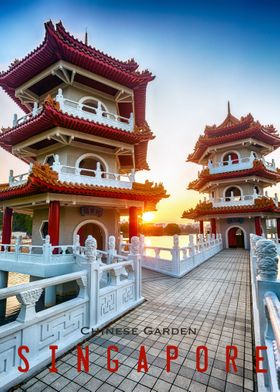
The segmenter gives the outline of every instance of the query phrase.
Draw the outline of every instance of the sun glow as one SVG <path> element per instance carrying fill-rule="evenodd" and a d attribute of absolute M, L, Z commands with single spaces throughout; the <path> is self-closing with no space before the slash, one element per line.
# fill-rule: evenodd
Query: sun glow
<path fill-rule="evenodd" d="M 154 215 L 153 212 L 144 212 L 142 216 L 143 223 L 144 222 L 150 222 L 154 219 Z"/>

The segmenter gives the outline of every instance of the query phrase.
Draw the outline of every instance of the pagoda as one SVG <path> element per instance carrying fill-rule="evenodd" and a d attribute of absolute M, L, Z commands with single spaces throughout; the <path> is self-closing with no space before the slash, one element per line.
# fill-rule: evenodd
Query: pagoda
<path fill-rule="evenodd" d="M 134 180 L 136 172 L 148 168 L 147 157 L 148 142 L 155 138 L 146 121 L 145 114 L 147 84 L 155 78 L 148 70 L 140 72 L 135 60 L 121 61 L 98 50 L 68 33 L 61 22 L 54 24 L 50 21 L 45 24 L 45 36 L 43 42 L 23 59 L 14 61 L 7 71 L 0 73 L 0 85 L 9 96 L 26 114 L 20 118 L 15 115 L 11 126 L 0 133 L 0 146 L 29 165 L 29 172 L 16 176 L 10 171 L 9 182 L 0 186 L 0 205 L 3 211 L 3 224 L 2 243 L 11 244 L 12 219 L 13 211 L 33 216 L 32 245 L 42 245 L 48 233 L 52 245 L 73 244 L 73 239 L 79 235 L 81 246 L 89 234 L 96 238 L 99 250 L 106 249 L 109 235 L 118 237 L 120 216 L 129 216 L 129 236 L 138 235 L 138 216 L 144 211 L 155 210 L 160 199 L 168 197 L 162 184 L 155 184 L 151 182 L 139 183 Z"/>
<path fill-rule="evenodd" d="M 187 161 L 202 165 L 203 169 L 198 175 L 197 179 L 189 183 L 188 188 L 209 196 L 194 207 L 184 212 L 182 217 L 199 221 L 201 235 L 205 231 L 204 222 L 210 221 L 211 232 L 215 236 L 217 232 L 222 233 L 224 246 L 228 248 L 249 248 L 249 234 L 254 233 L 258 235 L 266 234 L 267 227 L 266 220 L 276 219 L 278 237 L 280 237 L 280 209 L 277 196 L 269 197 L 265 188 L 273 186 L 280 181 L 280 170 L 276 168 L 274 160 L 267 162 L 265 156 L 280 147 L 280 138 L 275 129 L 272 125 L 264 126 L 254 119 L 251 114 L 238 119 L 232 115 L 228 103 L 228 113 L 226 119 L 218 126 L 206 126 L 204 134 L 200 136 L 192 153 L 188 156 Z"/>

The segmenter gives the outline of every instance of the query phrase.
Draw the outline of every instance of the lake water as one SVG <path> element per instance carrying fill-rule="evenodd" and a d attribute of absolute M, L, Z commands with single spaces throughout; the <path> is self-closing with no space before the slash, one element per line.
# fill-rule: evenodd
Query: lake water
<path fill-rule="evenodd" d="M 163 247 L 168 248 L 173 248 L 173 236 L 151 236 L 149 237 L 145 237 L 145 242 L 147 246 Z M 29 282 L 29 275 L 25 275 L 17 273 L 11 272 L 9 275 L 8 287 L 18 284 L 27 283 Z M 19 303 L 15 296 L 7 299 L 7 316 L 14 316 L 18 312 L 19 308 Z M 188 245 L 188 235 L 180 235 L 179 238 L 179 245 L 182 247 Z M 161 253 L 161 257 L 171 260 L 171 256 L 170 252 L 162 251 Z M 147 250 L 147 255 L 153 256 L 154 252 L 151 250 Z M 1 319 L 0 322 L 1 324 Z"/>

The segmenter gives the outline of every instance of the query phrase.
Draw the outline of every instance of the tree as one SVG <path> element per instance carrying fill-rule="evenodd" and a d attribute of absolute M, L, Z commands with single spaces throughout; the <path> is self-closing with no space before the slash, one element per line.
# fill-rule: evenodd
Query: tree
<path fill-rule="evenodd" d="M 16 213 L 14 213 L 13 216 L 13 231 L 16 231 L 25 232 L 29 235 L 31 235 L 32 231 L 32 217 L 28 215 Z M 0 212 L 0 229 L 2 229 L 3 213 Z"/>
<path fill-rule="evenodd" d="M 169 235 L 171 236 L 176 234 L 180 234 L 181 232 L 181 230 L 178 224 L 174 223 L 169 223 L 164 229 L 164 233 L 165 235 Z"/>

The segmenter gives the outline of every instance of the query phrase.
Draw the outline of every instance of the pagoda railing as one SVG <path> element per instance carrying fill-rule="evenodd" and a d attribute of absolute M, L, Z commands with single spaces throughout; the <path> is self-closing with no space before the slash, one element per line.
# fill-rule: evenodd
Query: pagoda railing
<path fill-rule="evenodd" d="M 218 198 L 214 198 L 210 197 L 209 200 L 212 204 L 214 208 L 217 207 L 240 206 L 253 205 L 256 199 L 260 197 L 256 192 L 255 194 L 251 195 L 244 195 L 236 196 L 232 195 L 232 196 Z"/>
<path fill-rule="evenodd" d="M 18 186 L 22 185 L 26 183 L 29 175 L 29 172 L 24 173 L 19 175 L 14 175 L 14 174 L 13 170 L 10 170 L 9 179 L 9 185 L 12 186 Z"/>
<path fill-rule="evenodd" d="M 59 156 L 55 154 L 55 160 L 51 168 L 58 173 L 58 177 L 60 181 L 64 182 L 68 182 L 87 185 L 106 186 L 116 188 L 132 189 L 133 183 L 135 180 L 135 173 L 133 170 L 129 173 L 116 173 L 104 171 L 101 170 L 101 163 L 97 161 L 97 166 L 95 170 L 85 168 L 68 166 L 69 165 L 62 165 L 59 160 Z M 29 172 L 17 175 L 14 175 L 13 170 L 10 170 L 9 179 L 9 186 L 13 187 L 22 185 L 26 183 L 31 170 L 32 170 L 32 164 L 30 166 Z"/>
<path fill-rule="evenodd" d="M 179 246 L 179 235 L 173 235 L 173 247 L 167 247 L 149 246 L 145 245 L 145 239 L 143 235 L 140 235 L 140 252 L 142 263 L 142 267 L 171 276 L 180 278 L 222 250 L 223 246 L 221 234 L 213 235 L 208 234 L 204 237 L 203 235 L 198 235 L 195 241 L 194 235 L 190 234 L 189 237 L 189 242 L 184 246 Z M 120 241 L 120 246 L 119 253 L 129 254 L 130 250 L 130 244 L 124 241 Z"/>
<path fill-rule="evenodd" d="M 244 157 L 235 159 L 230 159 L 226 161 L 221 161 L 215 162 L 209 161 L 208 164 L 209 173 L 212 174 L 216 174 L 237 171 L 244 170 L 248 169 L 253 168 L 253 162 L 259 159 L 255 157 L 253 153 L 248 157 Z M 276 167 L 274 159 L 273 158 L 271 162 L 266 161 L 263 157 L 258 160 L 262 161 L 266 168 L 271 171 L 276 171 Z"/>
<path fill-rule="evenodd" d="M 62 165 L 59 161 L 59 156 L 55 154 L 55 160 L 52 169 L 58 173 L 59 180 L 63 182 L 68 182 L 87 185 L 94 185 L 107 186 L 116 188 L 120 188 L 131 189 L 135 180 L 135 174 L 133 171 L 128 174 L 115 173 L 103 171 L 101 169 L 101 163 L 97 161 L 97 165 L 95 170 L 85 168 Z"/>
<path fill-rule="evenodd" d="M 134 128 L 134 117 L 132 112 L 129 118 L 124 117 L 117 114 L 113 113 L 103 110 L 99 102 L 96 108 L 92 106 L 79 102 L 64 97 L 61 88 L 56 96 L 56 100 L 59 104 L 62 112 L 72 115 L 72 116 L 106 125 L 111 127 L 118 128 L 125 131 L 132 132 Z M 42 112 L 43 108 L 41 105 L 40 108 L 36 102 L 34 104 L 33 110 L 29 113 L 19 118 L 18 118 L 17 114 L 14 114 L 13 121 L 13 127 L 21 125 L 30 120 Z"/>
<path fill-rule="evenodd" d="M 43 245 L 34 245 L 26 244 L 22 241 L 21 237 L 17 237 L 14 243 L 8 244 L 0 243 L 0 271 L 15 271 L 21 273 L 30 274 L 30 270 L 34 276 L 53 276 L 62 273 L 72 272 L 71 271 L 78 258 L 85 256 L 85 247 L 80 245 L 79 236 L 77 235 L 72 245 L 62 245 L 52 246 L 49 235 L 47 235 Z M 115 248 L 116 241 L 114 236 L 109 236 L 108 245 L 108 250 L 105 251 L 97 250 L 96 253 L 98 261 L 107 263 L 109 264 L 127 260 L 125 255 L 118 254 Z"/>
<path fill-rule="evenodd" d="M 127 118 L 114 113 L 111 113 L 103 110 L 99 101 L 97 108 L 64 97 L 61 89 L 59 89 L 55 100 L 59 103 L 61 111 L 71 115 L 91 121 L 97 122 L 101 124 L 107 125 L 111 127 L 115 127 L 129 132 L 133 131 L 134 125 L 133 113 L 132 112 L 130 118 Z"/>
<path fill-rule="evenodd" d="M 76 255 L 75 265 L 71 272 L 48 278 L 0 289 L 0 306 L 10 298 L 16 297 L 20 305 L 20 310 L 15 321 L 11 321 L 4 325 L 0 326 L 1 368 L 1 391 L 5 392 L 34 374 L 51 362 L 51 351 L 50 346 L 57 346 L 56 353 L 58 357 L 92 335 L 95 330 L 102 328 L 143 302 L 141 290 L 141 261 L 139 253 L 139 238 L 133 236 L 132 241 L 131 254 L 117 262 L 105 265 L 99 262 L 95 239 L 90 235 L 86 241 L 84 254 Z M 51 307 L 41 309 L 37 306 L 41 297 L 52 291 L 54 292 L 54 302 Z M 27 346 L 29 351 L 24 351 L 29 363 L 29 373 L 20 372 L 19 366 L 25 367 L 25 363 L 18 353 L 21 346 Z M 64 298 L 63 302 L 56 301 L 56 295 L 61 295 L 64 287 L 76 288 L 75 293 L 69 298 Z M 105 275 L 106 279 L 102 279 Z"/>
<path fill-rule="evenodd" d="M 267 371 L 261 372 L 256 373 L 258 388 L 259 391 L 279 392 L 280 388 L 280 281 L 278 277 L 279 249 L 273 240 L 266 239 L 256 235 L 250 234 L 250 246 L 251 282 L 252 288 L 251 292 L 252 300 L 252 310 L 255 340 L 255 346 L 261 348 L 259 357 L 263 357 L 260 367 Z"/>
<path fill-rule="evenodd" d="M 278 207 L 278 205 L 279 201 L 277 193 L 275 193 L 274 197 L 270 197 L 266 191 L 264 195 L 257 194 L 256 191 L 253 194 L 249 195 L 242 195 L 234 196 L 233 192 L 231 192 L 231 196 L 222 197 L 220 198 L 215 198 L 211 197 L 209 198 L 209 202 L 211 202 L 214 208 L 223 207 L 235 206 L 239 206 L 254 205 L 256 199 L 265 197 L 267 198 L 271 198 L 274 202 L 276 207 Z M 207 202 L 206 199 L 205 197 L 205 201 Z"/>
<path fill-rule="evenodd" d="M 34 103 L 33 110 L 29 113 L 19 118 L 18 118 L 17 114 L 14 114 L 13 121 L 13 127 L 15 127 L 21 125 L 26 122 L 30 120 L 37 115 L 41 113 L 43 109 L 42 107 L 38 107 L 38 103 Z"/>

